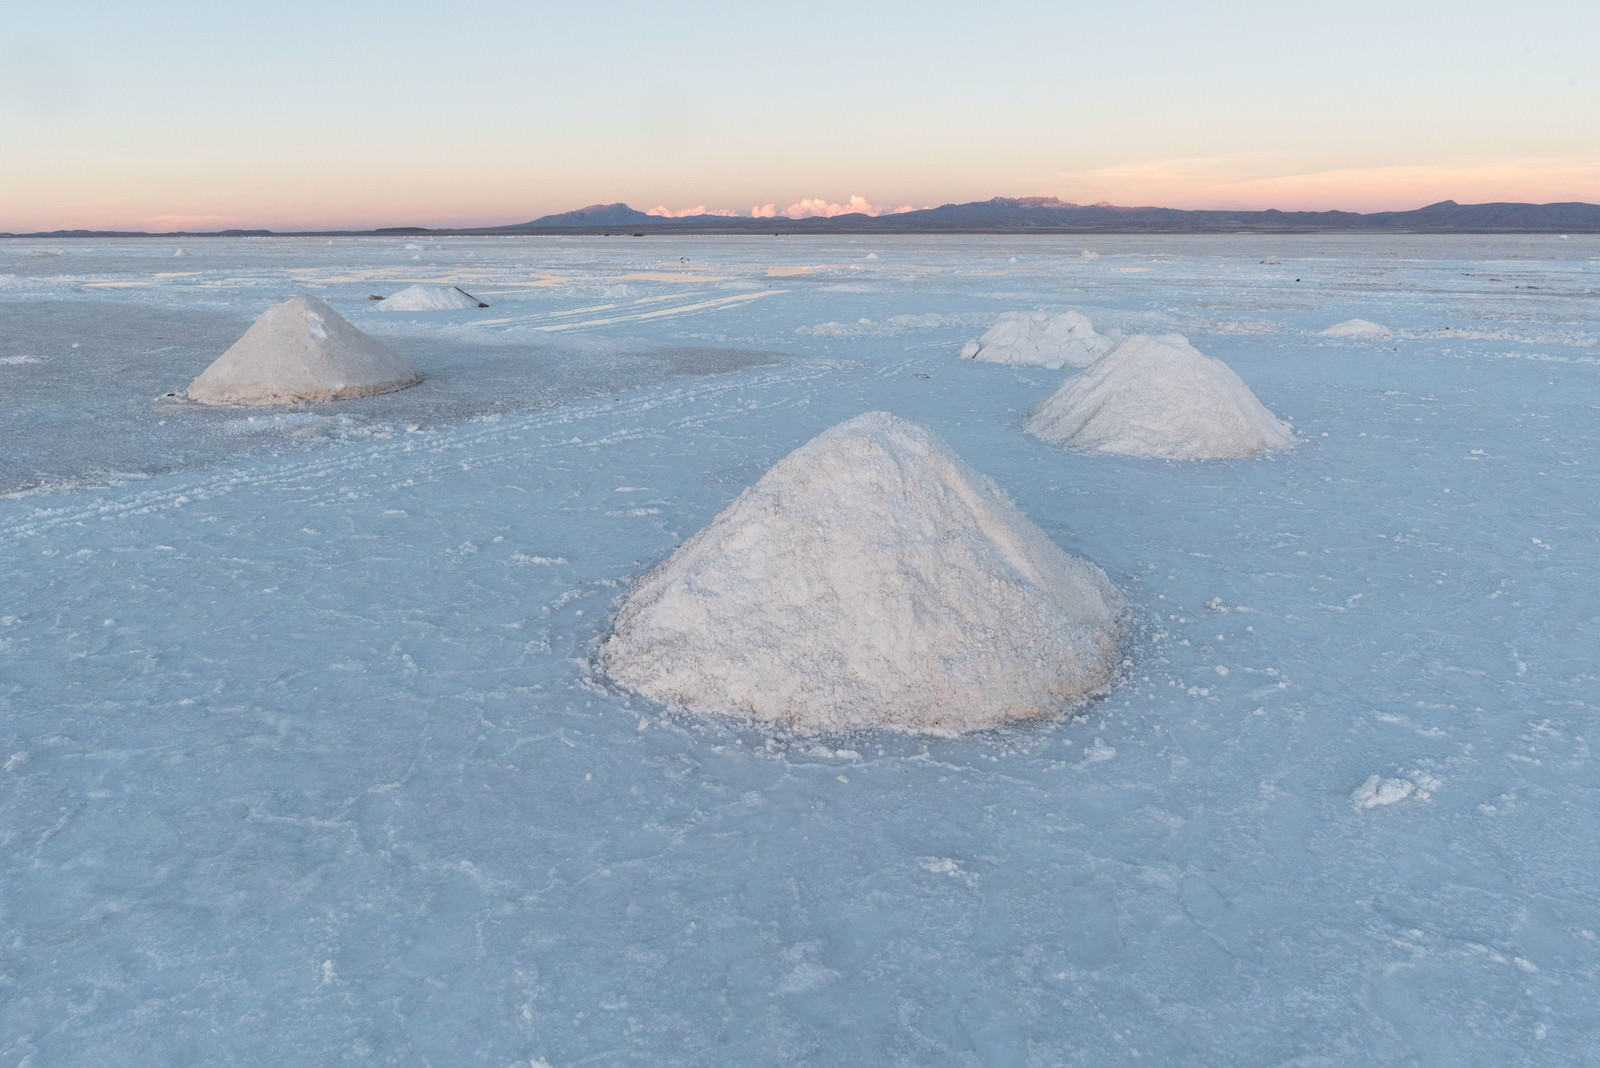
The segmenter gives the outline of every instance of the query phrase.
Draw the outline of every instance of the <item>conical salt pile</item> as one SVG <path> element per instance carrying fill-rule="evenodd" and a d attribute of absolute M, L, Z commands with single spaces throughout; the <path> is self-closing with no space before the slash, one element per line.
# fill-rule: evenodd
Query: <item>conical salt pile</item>
<path fill-rule="evenodd" d="M 1222 362 L 1197 352 L 1182 335 L 1131 335 L 1066 383 L 1026 419 L 1025 431 L 1044 440 L 1090 450 L 1152 458 L 1195 459 L 1242 457 L 1295 444 L 1290 426 L 1274 417 L 1237 375 Z"/>
<path fill-rule="evenodd" d="M 640 580 L 623 605 L 600 655 L 604 671 L 632 690 L 699 711 L 761 718 L 815 731 L 870 727 L 949 734 L 1062 711 L 1111 684 L 1122 600 L 1101 569 L 1063 553 L 987 479 L 971 470 L 933 433 L 885 413 L 868 413 L 828 430 L 782 460 L 659 567 Z"/>
<path fill-rule="evenodd" d="M 1339 338 L 1370 339 L 1388 339 L 1394 336 L 1393 331 L 1386 326 L 1360 318 L 1353 318 L 1333 325 L 1319 332 L 1323 336 Z"/>
<path fill-rule="evenodd" d="M 267 309 L 243 336 L 187 387 L 187 398 L 204 403 L 264 405 L 356 398 L 404 389 L 421 381 L 421 376 L 380 341 L 361 332 L 320 300 L 302 295 Z"/>
<path fill-rule="evenodd" d="M 456 286 L 415 284 L 395 293 L 379 304 L 380 309 L 399 311 L 423 311 L 489 307 L 486 303 Z"/>
<path fill-rule="evenodd" d="M 1000 363 L 1037 365 L 1056 370 L 1064 366 L 1084 367 L 1111 348 L 1115 341 L 1096 332 L 1088 318 L 1075 310 L 1059 314 L 1011 312 L 1002 314 L 981 338 L 966 343 L 961 352 L 963 358 Z"/>

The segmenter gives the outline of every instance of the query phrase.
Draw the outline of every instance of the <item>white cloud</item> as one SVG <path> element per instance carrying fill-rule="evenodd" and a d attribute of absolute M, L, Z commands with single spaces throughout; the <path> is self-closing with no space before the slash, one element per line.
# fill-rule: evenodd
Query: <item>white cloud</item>
<path fill-rule="evenodd" d="M 917 209 L 909 205 L 893 207 L 877 205 L 858 195 L 853 195 L 844 203 L 831 202 L 825 198 L 805 198 L 783 207 L 771 202 L 754 206 L 749 210 L 748 218 L 769 218 L 782 217 L 792 219 L 819 217 L 830 218 L 845 214 L 856 213 L 872 216 L 896 214 Z M 733 210 L 709 208 L 703 205 L 684 209 L 672 209 L 659 205 L 649 210 L 647 214 L 668 218 L 678 218 L 700 214 L 728 217 L 739 217 Z"/>
<path fill-rule="evenodd" d="M 736 213 L 728 209 L 715 209 L 702 205 L 694 207 L 681 209 L 670 209 L 661 204 L 649 210 L 645 214 L 667 218 L 680 218 L 701 215 L 709 215 L 725 217 L 735 217 Z"/>
<path fill-rule="evenodd" d="M 856 213 L 872 216 L 896 214 L 917 209 L 909 205 L 894 207 L 876 205 L 858 195 L 852 195 L 846 203 L 841 204 L 822 198 L 804 198 L 781 209 L 773 203 L 751 207 L 751 216 L 758 218 L 768 218 L 780 216 L 792 219 L 816 217 L 834 217 L 845 214 Z"/>

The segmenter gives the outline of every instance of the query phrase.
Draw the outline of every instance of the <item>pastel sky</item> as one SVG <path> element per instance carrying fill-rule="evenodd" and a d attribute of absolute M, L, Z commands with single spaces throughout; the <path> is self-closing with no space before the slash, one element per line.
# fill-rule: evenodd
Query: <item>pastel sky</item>
<path fill-rule="evenodd" d="M 0 0 L 0 232 L 74 228 L 180 229 L 478 225 L 519 222 L 593 203 L 626 202 L 640 209 L 822 214 L 851 207 L 877 212 L 1002 196 L 1053 195 L 1069 201 L 1184 207 L 1407 209 L 1440 200 L 1600 201 L 1600 4 L 1590 0 L 1345 0 L 1335 5 L 1258 0 L 1117 0 L 1113 3 L 917 0 L 813 1 L 790 5 L 699 0 L 487 0 L 461 5 L 415 0 L 148 0 L 144 2 Z"/>

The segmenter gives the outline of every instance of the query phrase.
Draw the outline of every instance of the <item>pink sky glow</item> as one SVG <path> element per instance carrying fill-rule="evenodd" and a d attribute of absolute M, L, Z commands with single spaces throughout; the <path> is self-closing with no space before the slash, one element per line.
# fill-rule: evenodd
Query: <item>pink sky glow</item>
<path fill-rule="evenodd" d="M 1600 97 L 1600 3 L 1528 0 L 1515 10 L 1483 0 L 1446 5 L 1353 0 L 1332 17 L 1316 6 L 1178 3 L 1072 5 L 879 3 L 825 5 L 827 33 L 802 28 L 790 8 L 720 3 L 492 4 L 473 10 L 475 33 L 461 33 L 457 14 L 421 0 L 344 4 L 196 5 L 157 0 L 146 5 L 32 5 L 0 35 L 0 231 L 265 229 L 283 232 L 411 226 L 441 229 L 513 225 L 595 204 L 625 203 L 663 217 L 703 214 L 805 219 L 1042 194 L 1068 202 L 1197 209 L 1400 211 L 1437 203 L 1600 201 L 1600 150 L 1592 133 Z"/>
<path fill-rule="evenodd" d="M 819 195 L 733 208 L 699 202 L 677 209 L 660 202 L 647 213 L 668 218 L 702 215 L 803 219 L 856 213 L 877 216 L 998 196 L 1052 195 L 1069 202 L 1196 209 L 1389 211 L 1414 209 L 1448 198 L 1462 203 L 1600 201 L 1600 158 L 1530 158 L 1442 165 L 1396 165 L 1296 173 L 1253 156 L 1221 156 L 1154 161 L 1035 177 L 946 191 L 919 189 L 916 204 L 852 195 L 840 202 Z M 132 183 L 110 195 L 86 196 L 71 212 L 15 210 L 0 220 L 0 230 L 21 233 L 73 228 L 163 232 L 245 229 L 294 230 L 355 229 L 410 225 L 440 228 L 489 226 L 524 222 L 591 203 L 629 199 L 630 190 L 575 187 L 569 192 L 548 191 L 531 205 L 523 188 L 490 188 L 470 197 L 426 187 L 388 190 L 388 197 L 337 179 L 314 188 L 286 183 L 271 189 L 233 187 L 229 192 L 186 190 L 177 203 L 168 189 L 139 189 Z"/>
<path fill-rule="evenodd" d="M 1155 206 L 1190 209 L 1279 210 L 1378 212 L 1408 210 L 1449 199 L 1462 203 L 1600 201 L 1600 158 L 1526 158 L 1434 165 L 1398 165 L 1275 174 L 1255 156 L 1231 156 L 1165 160 L 1058 175 L 1056 183 L 1078 195 L 1060 194 L 1063 199 L 1086 203 L 1104 200 L 1123 206 Z"/>

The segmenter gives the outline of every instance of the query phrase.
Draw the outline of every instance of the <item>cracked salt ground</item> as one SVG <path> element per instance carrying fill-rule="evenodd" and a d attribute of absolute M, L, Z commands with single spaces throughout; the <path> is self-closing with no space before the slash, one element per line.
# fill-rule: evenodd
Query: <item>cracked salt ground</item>
<path fill-rule="evenodd" d="M 1095 260 L 1040 237 L 681 239 L 643 251 L 589 240 L 203 241 L 178 263 L 162 242 L 0 242 L 0 375 L 7 388 L 0 531 L 0 1063 L 775 1064 L 1584 1064 L 1600 1040 L 1600 907 L 1593 836 L 1597 534 L 1595 238 L 1095 238 Z M 829 427 L 876 409 L 928 426 L 1067 552 L 1103 567 L 1133 611 L 1117 688 L 1071 716 L 943 739 L 873 732 L 808 737 L 698 717 L 612 687 L 594 661 L 626 590 L 785 455 Z M 1230 366 L 1303 439 L 1297 449 L 1250 460 L 1177 462 L 1066 451 L 1023 435 L 1021 421 L 1069 372 L 960 360 L 959 349 L 1006 311 L 1058 315 L 1072 309 L 1108 333 L 1180 333 Z M 425 373 L 419 387 L 337 407 L 222 414 L 154 399 L 186 384 L 273 301 L 312 292 Z M 365 297 L 416 283 L 460 285 L 493 309 L 379 313 Z M 1387 326 L 1390 340 L 1318 337 L 1356 317 Z M 845 276 L 770 273 L 818 264 L 866 264 Z"/>

